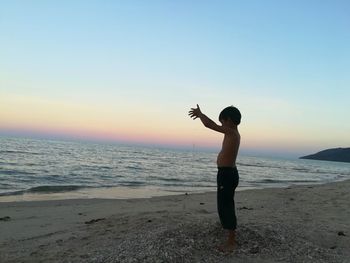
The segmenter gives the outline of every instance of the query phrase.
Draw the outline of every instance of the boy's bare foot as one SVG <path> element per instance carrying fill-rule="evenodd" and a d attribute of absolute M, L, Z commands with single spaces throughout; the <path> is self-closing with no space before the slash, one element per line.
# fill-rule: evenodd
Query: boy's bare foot
<path fill-rule="evenodd" d="M 234 242 L 226 242 L 225 244 L 218 246 L 218 250 L 221 252 L 226 253 L 231 253 L 235 250 L 236 246 L 236 243 Z"/>
<path fill-rule="evenodd" d="M 235 231 L 233 230 L 229 230 L 228 233 L 228 237 L 226 242 L 222 245 L 218 247 L 218 250 L 225 253 L 230 253 L 234 251 L 237 245 L 235 235 Z"/>

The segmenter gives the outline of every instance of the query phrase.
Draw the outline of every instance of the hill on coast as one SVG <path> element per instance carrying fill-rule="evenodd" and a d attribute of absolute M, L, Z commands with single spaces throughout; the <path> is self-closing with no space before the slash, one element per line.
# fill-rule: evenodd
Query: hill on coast
<path fill-rule="evenodd" d="M 346 162 L 350 162 L 350 148 L 333 148 L 331 149 L 327 149 L 314 154 L 309 155 L 301 157 L 300 158 L 300 159 L 304 159 L 323 160 L 331 161 Z"/>

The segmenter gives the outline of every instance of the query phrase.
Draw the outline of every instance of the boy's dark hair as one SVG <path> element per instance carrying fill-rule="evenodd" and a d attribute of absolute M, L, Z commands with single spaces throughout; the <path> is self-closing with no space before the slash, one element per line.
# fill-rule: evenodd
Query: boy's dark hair
<path fill-rule="evenodd" d="M 241 114 L 239 110 L 235 107 L 233 106 L 229 106 L 222 110 L 219 116 L 219 121 L 224 120 L 231 119 L 231 120 L 235 125 L 239 125 L 241 121 Z"/>

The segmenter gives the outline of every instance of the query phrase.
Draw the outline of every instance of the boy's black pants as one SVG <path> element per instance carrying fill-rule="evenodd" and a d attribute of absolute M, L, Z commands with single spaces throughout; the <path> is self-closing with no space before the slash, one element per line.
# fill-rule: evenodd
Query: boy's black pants
<path fill-rule="evenodd" d="M 237 225 L 237 221 L 235 211 L 235 205 L 234 198 L 235 190 L 238 185 L 239 180 L 239 176 L 238 171 L 236 167 L 218 167 L 217 182 L 217 205 L 219 217 L 222 225 L 224 229 L 235 230 Z"/>

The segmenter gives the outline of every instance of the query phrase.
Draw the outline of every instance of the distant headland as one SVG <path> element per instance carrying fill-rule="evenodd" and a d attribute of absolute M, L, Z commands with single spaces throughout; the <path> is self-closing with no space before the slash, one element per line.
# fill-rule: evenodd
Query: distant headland
<path fill-rule="evenodd" d="M 300 158 L 300 159 L 304 159 L 323 160 L 331 161 L 344 162 L 350 162 L 350 148 L 333 148 L 331 149 L 327 149 L 314 154 L 309 155 L 301 157 Z"/>

